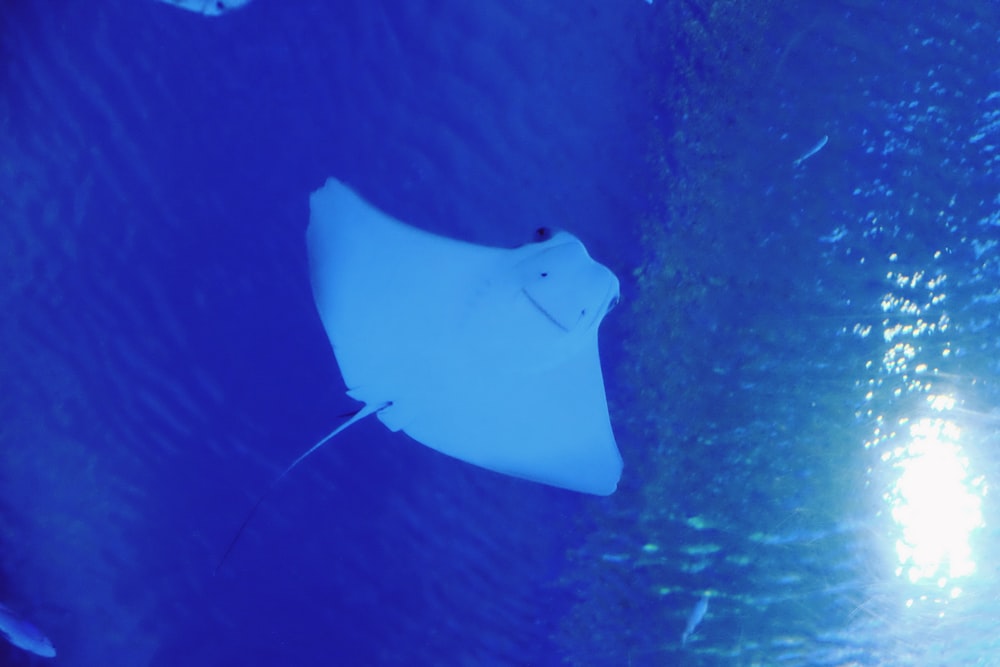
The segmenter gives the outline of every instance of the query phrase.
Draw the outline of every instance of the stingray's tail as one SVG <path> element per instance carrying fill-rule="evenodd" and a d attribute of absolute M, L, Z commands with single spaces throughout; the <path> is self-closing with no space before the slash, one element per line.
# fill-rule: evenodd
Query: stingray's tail
<path fill-rule="evenodd" d="M 366 405 L 359 410 L 349 419 L 319 441 L 296 459 L 282 472 L 274 479 L 260 496 L 248 512 L 228 545 L 214 570 L 213 575 L 217 574 L 239 540 L 248 524 L 251 520 L 259 507 L 277 484 L 294 468 L 314 452 L 344 430 L 367 416 L 387 407 L 390 403 L 385 403 L 376 406 Z"/>

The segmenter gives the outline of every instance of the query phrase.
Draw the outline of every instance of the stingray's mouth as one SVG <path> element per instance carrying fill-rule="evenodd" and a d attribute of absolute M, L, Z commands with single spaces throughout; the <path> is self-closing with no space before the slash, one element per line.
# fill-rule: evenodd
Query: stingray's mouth
<path fill-rule="evenodd" d="M 522 288 L 522 291 L 529 301 L 551 322 L 560 329 L 569 334 L 571 330 L 564 325 L 555 317 L 550 313 L 537 301 L 530 295 L 527 290 Z"/>

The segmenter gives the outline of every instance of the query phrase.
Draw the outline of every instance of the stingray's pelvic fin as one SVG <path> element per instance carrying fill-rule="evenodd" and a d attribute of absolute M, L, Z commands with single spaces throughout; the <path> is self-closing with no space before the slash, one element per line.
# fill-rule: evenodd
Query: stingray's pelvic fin
<path fill-rule="evenodd" d="M 376 405 L 366 405 L 354 413 L 352 417 L 320 440 L 296 459 L 282 472 L 274 479 L 260 496 L 248 512 L 223 554 L 213 573 L 217 574 L 233 549 L 250 521 L 264 500 L 278 483 L 295 467 L 319 448 L 340 433 L 362 419 L 387 407 L 391 403 L 384 403 Z"/>

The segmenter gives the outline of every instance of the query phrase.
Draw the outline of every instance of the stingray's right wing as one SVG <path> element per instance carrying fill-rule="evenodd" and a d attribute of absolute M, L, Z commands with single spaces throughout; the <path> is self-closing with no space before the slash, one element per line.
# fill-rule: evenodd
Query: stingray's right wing
<path fill-rule="evenodd" d="M 309 198 L 311 213 L 307 236 L 313 290 L 316 304 L 350 394 L 368 404 L 397 400 L 434 371 L 434 364 L 453 329 L 478 288 L 476 282 L 490 264 L 500 260 L 504 251 L 441 237 L 400 222 L 376 209 L 343 183 L 332 178 Z"/>

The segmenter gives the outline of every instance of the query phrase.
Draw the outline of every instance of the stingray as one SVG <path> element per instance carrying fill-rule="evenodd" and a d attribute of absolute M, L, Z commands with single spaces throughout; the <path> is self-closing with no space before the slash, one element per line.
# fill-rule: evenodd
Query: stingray
<path fill-rule="evenodd" d="M 613 272 L 591 258 L 581 242 L 569 232 L 538 229 L 535 242 L 513 249 L 480 246 L 436 235 L 402 223 L 375 208 L 342 182 L 332 178 L 311 195 L 307 241 L 314 299 L 350 397 L 365 404 L 355 415 L 296 459 L 272 482 L 272 486 L 316 450 L 357 421 L 373 413 L 391 431 L 401 431 L 428 448 L 489 470 L 579 492 L 608 496 L 616 490 L 623 466 L 610 422 L 598 350 L 598 327 L 619 299 L 619 283 Z"/>

